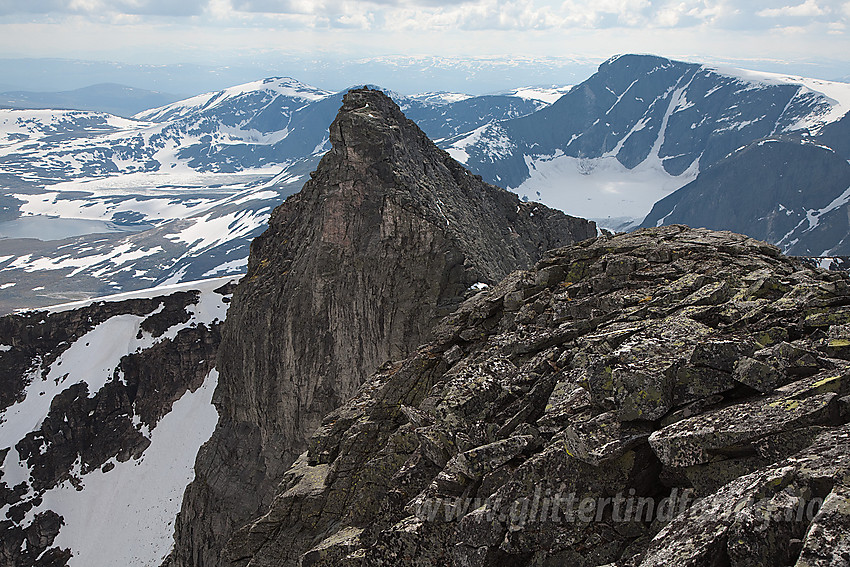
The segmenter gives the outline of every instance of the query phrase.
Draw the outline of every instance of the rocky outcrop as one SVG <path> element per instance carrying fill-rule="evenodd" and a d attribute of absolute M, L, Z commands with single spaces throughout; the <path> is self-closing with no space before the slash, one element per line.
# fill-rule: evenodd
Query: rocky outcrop
<path fill-rule="evenodd" d="M 273 211 L 268 230 L 252 243 L 248 272 L 235 293 L 224 330 L 219 362 L 220 382 L 214 399 L 221 417 L 216 433 L 199 453 L 195 480 L 188 490 L 175 532 L 174 565 L 215 567 L 222 546 L 232 532 L 267 509 L 284 472 L 307 445 L 307 439 L 326 413 L 342 404 L 382 362 L 401 359 L 430 336 L 433 325 L 477 289 L 496 282 L 514 270 L 532 265 L 546 250 L 596 235 L 595 225 L 536 204 L 520 202 L 515 195 L 480 181 L 438 148 L 382 92 L 362 89 L 349 92 L 330 130 L 331 148 L 301 192 Z"/>
<path fill-rule="evenodd" d="M 75 309 L 48 314 L 42 311 L 29 311 L 0 317 L 0 344 L 6 347 L 0 351 L 0 411 L 21 400 L 29 380 L 28 371 L 39 365 L 45 376 L 54 361 L 78 339 L 98 325 L 113 317 L 121 315 L 146 316 L 162 306 L 160 312 L 145 321 L 146 330 L 159 336 L 165 330 L 160 328 L 163 322 L 175 323 L 189 320 L 184 308 L 197 299 L 197 293 L 179 292 L 166 297 L 148 298 L 113 302 L 95 301 L 88 305 Z"/>
<path fill-rule="evenodd" d="M 823 565 L 846 564 L 848 553 L 848 472 L 850 468 L 850 282 L 845 274 L 820 270 L 779 254 L 776 247 L 733 233 L 669 226 L 591 240 L 549 252 L 530 272 L 518 272 L 468 300 L 436 328 L 432 340 L 405 360 L 385 364 L 363 385 L 353 399 L 325 417 L 306 450 L 288 470 L 267 513 L 239 531 L 225 547 L 226 566 L 488 566 Z"/>

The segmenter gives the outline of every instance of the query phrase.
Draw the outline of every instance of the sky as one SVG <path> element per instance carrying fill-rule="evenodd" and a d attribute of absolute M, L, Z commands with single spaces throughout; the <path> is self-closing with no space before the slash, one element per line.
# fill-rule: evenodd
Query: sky
<path fill-rule="evenodd" d="M 850 76 L 850 0 L 528 0 L 78 0 L 0 0 L 0 58 L 62 58 L 150 65 L 187 64 L 258 68 L 311 74 L 311 66 L 326 69 L 323 74 L 312 73 L 324 88 L 341 88 L 350 78 L 353 64 L 361 75 L 373 65 L 384 70 L 376 75 L 392 79 L 391 68 L 398 68 L 399 80 L 436 64 L 465 70 L 477 65 L 482 90 L 499 84 L 497 75 L 507 68 L 549 67 L 547 72 L 507 74 L 506 80 L 564 83 L 618 53 L 651 53 L 691 61 L 724 64 L 834 79 Z M 15 76 L 3 78 L 8 83 L 15 83 Z M 470 82 L 466 91 L 477 90 Z"/>

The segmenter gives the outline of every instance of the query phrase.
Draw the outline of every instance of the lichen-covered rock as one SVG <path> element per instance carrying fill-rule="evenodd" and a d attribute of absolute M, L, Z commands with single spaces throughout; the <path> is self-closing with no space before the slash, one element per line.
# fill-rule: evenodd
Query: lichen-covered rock
<path fill-rule="evenodd" d="M 812 425 L 834 423 L 837 418 L 837 394 L 832 392 L 820 393 L 817 385 L 831 377 L 826 377 L 819 380 L 808 379 L 795 384 L 799 390 L 795 395 L 789 396 L 783 392 L 744 405 L 734 404 L 697 416 L 673 423 L 653 433 L 649 438 L 649 442 L 660 459 L 668 466 L 678 467 L 706 463 L 719 454 L 750 451 L 754 452 L 754 443 L 768 436 L 774 436 Z M 848 374 L 840 376 L 842 382 L 850 381 L 850 368 Z"/>
<path fill-rule="evenodd" d="M 846 484 L 846 469 L 843 483 L 834 487 L 826 497 L 811 524 L 802 543 L 802 549 L 795 567 L 827 567 L 850 564 L 850 489 Z"/>
<path fill-rule="evenodd" d="M 672 226 L 591 240 L 549 253 L 530 273 L 518 273 L 465 302 L 435 329 L 432 340 L 406 361 L 381 368 L 349 402 L 326 418 L 311 447 L 291 473 L 303 475 L 303 467 L 329 466 L 324 482 L 308 497 L 291 497 L 285 484 L 265 516 L 246 526 L 226 546 L 231 566 L 293 565 L 333 543 L 341 565 L 496 566 L 780 565 L 823 560 L 833 548 L 843 554 L 843 492 L 850 470 L 846 400 L 850 392 L 850 365 L 822 350 L 832 318 L 810 314 L 850 303 L 846 276 L 819 270 L 779 255 L 773 247 L 739 235 Z"/>
<path fill-rule="evenodd" d="M 847 525 L 845 480 L 850 469 L 850 452 L 847 448 L 850 441 L 850 427 L 846 426 L 821 434 L 812 445 L 792 456 L 728 483 L 715 493 L 700 500 L 688 511 L 678 516 L 654 537 L 639 567 L 658 567 L 672 565 L 788 565 L 799 558 L 798 565 L 831 565 L 837 563 L 818 563 L 828 558 L 840 558 L 842 553 L 847 554 L 845 529 Z M 793 542 L 805 538 L 802 555 L 800 548 L 794 549 Z M 824 504 L 815 516 L 819 503 Z"/>

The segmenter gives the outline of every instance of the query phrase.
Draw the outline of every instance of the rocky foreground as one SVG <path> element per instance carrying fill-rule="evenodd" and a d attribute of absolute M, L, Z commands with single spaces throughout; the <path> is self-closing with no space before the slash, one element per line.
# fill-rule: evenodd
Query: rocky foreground
<path fill-rule="evenodd" d="M 780 255 L 775 247 L 740 235 L 672 226 L 595 239 L 551 251 L 530 271 L 518 272 L 470 299 L 438 325 L 432 341 L 404 360 L 384 364 L 347 404 L 326 416 L 304 452 L 286 474 L 268 513 L 236 533 L 225 549 L 226 564 L 237 566 L 478 566 L 847 565 L 850 560 L 850 292 L 846 275 L 819 270 Z"/>

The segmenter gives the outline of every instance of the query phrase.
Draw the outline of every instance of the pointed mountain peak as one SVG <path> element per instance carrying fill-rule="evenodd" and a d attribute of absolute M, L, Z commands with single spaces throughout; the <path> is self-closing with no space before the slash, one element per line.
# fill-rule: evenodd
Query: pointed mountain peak
<path fill-rule="evenodd" d="M 495 282 L 517 268 L 529 266 L 547 249 L 566 245 L 596 235 L 594 225 L 537 203 L 523 203 L 515 194 L 484 182 L 435 145 L 414 122 L 406 118 L 396 103 L 382 91 L 359 87 L 347 93 L 337 116 L 331 125 L 329 135 L 332 147 L 294 201 L 314 201 L 322 198 L 325 209 L 334 208 L 333 223 L 326 223 L 322 230 L 325 240 L 347 245 L 363 237 L 371 238 L 376 225 L 362 225 L 364 215 L 374 215 L 374 222 L 388 223 L 387 215 L 394 209 L 387 206 L 395 202 L 405 212 L 428 224 L 431 230 L 462 248 L 471 281 Z M 289 201 L 279 210 L 280 214 L 295 203 Z M 274 226 L 279 213 L 275 213 L 270 224 Z"/>
<path fill-rule="evenodd" d="M 332 147 L 331 154 L 340 153 L 347 155 L 347 159 L 374 165 L 384 162 L 392 162 L 396 169 L 417 168 L 414 162 L 446 161 L 448 155 L 434 145 L 416 124 L 405 116 L 397 104 L 384 92 L 367 87 L 350 90 L 343 98 L 343 104 L 328 131 Z"/>
<path fill-rule="evenodd" d="M 332 146 L 302 189 L 274 211 L 267 231 L 252 242 L 248 271 L 236 291 L 223 331 L 216 402 L 221 416 L 218 428 L 209 443 L 210 451 L 199 456 L 195 488 L 177 528 L 176 556 L 201 557 L 197 564 L 218 565 L 222 545 L 235 529 L 264 512 L 284 471 L 306 447 L 307 436 L 320 425 L 321 417 L 348 399 L 378 365 L 403 357 L 428 339 L 437 321 L 453 311 L 464 299 L 518 269 L 531 267 L 546 250 L 597 235 L 594 224 L 533 203 L 521 203 L 516 195 L 484 183 L 435 146 L 389 97 L 381 92 L 366 88 L 349 91 L 329 131 Z M 216 455 L 237 453 L 253 457 L 222 463 Z M 216 501 L 239 502 L 222 514 Z"/>

